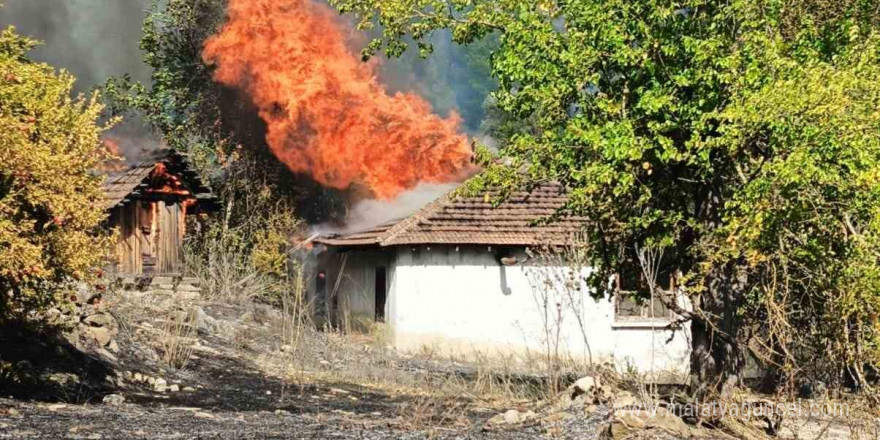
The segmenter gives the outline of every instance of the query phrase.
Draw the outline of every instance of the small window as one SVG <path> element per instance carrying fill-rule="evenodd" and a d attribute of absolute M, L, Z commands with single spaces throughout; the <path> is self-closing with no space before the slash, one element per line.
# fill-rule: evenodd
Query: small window
<path fill-rule="evenodd" d="M 660 274 L 657 284 L 659 288 L 655 291 L 653 301 L 651 300 L 650 289 L 643 275 L 634 271 L 622 271 L 616 276 L 615 309 L 615 319 L 625 321 L 671 320 L 674 315 L 665 304 L 672 298 L 668 297 L 674 289 L 674 279 L 667 274 Z M 665 299 L 660 295 L 666 295 Z"/>

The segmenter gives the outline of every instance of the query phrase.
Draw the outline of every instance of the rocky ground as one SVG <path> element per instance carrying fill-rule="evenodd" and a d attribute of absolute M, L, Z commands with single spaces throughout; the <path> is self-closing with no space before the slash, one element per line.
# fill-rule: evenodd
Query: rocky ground
<path fill-rule="evenodd" d="M 640 403 L 638 390 L 596 375 L 579 379 L 560 394 L 548 393 L 548 378 L 538 373 L 480 362 L 474 363 L 455 362 L 430 355 L 400 355 L 382 345 L 381 331 L 369 337 L 316 331 L 307 326 L 295 326 L 275 308 L 251 302 L 205 301 L 183 280 L 164 280 L 147 286 L 111 288 L 100 294 L 81 292 L 74 310 L 54 312 L 54 320 L 68 324 L 60 334 L 45 328 L 0 329 L 2 352 L 0 375 L 0 438 L 141 439 L 512 439 L 556 438 L 565 439 L 625 438 L 640 439 L 720 438 L 720 433 L 695 429 L 665 410 L 650 415 L 627 409 Z"/>

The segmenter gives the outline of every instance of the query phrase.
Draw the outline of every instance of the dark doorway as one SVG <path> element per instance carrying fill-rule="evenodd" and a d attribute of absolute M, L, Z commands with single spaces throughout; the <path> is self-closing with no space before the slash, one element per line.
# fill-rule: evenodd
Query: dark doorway
<path fill-rule="evenodd" d="M 378 322 L 384 322 L 385 318 L 385 308 L 387 296 L 386 269 L 385 267 L 377 267 L 375 274 L 375 320 Z"/>

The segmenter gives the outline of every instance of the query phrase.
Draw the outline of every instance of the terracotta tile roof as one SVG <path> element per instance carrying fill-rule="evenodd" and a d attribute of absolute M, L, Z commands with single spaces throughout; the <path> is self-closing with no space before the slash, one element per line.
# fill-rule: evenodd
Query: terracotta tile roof
<path fill-rule="evenodd" d="M 333 246 L 385 246 L 427 244 L 531 245 L 568 243 L 572 234 L 580 230 L 585 219 L 581 217 L 562 217 L 553 221 L 543 222 L 558 211 L 568 200 L 563 186 L 551 183 L 541 185 L 529 191 L 519 191 L 510 195 L 496 207 L 492 202 L 498 195 L 497 191 L 487 191 L 471 197 L 456 197 L 448 194 L 429 204 L 413 215 L 401 220 L 356 233 L 321 237 L 314 241 Z"/>
<path fill-rule="evenodd" d="M 210 190 L 201 180 L 197 174 L 192 168 L 186 155 L 166 148 L 157 150 L 147 159 L 129 167 L 125 170 L 108 174 L 103 186 L 105 197 L 105 210 L 125 203 L 138 195 L 141 190 L 147 186 L 147 179 L 158 163 L 165 163 L 169 171 L 183 177 L 184 183 L 199 201 L 203 208 L 208 210 L 216 208 L 217 199 Z"/>

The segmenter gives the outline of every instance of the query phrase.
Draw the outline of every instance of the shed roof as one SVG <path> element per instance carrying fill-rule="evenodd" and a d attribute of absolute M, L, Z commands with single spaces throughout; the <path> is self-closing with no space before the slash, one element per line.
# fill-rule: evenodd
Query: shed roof
<path fill-rule="evenodd" d="M 208 186 L 203 183 L 191 165 L 186 154 L 167 148 L 163 148 L 152 152 L 149 157 L 124 170 L 108 174 L 103 186 L 105 197 L 105 208 L 109 209 L 125 203 L 138 196 L 148 185 L 147 179 L 159 163 L 164 163 L 169 172 L 181 176 L 186 187 L 204 208 L 213 209 L 218 201 Z"/>
<path fill-rule="evenodd" d="M 317 238 L 316 242 L 332 246 L 386 246 L 428 244 L 531 245 L 562 245 L 570 242 L 571 235 L 582 228 L 585 217 L 565 216 L 546 222 L 542 222 L 555 214 L 568 200 L 564 186 L 557 183 L 547 183 L 528 190 L 517 191 L 507 197 L 496 207 L 492 202 L 500 194 L 495 190 L 488 190 L 472 196 L 457 196 L 452 192 L 436 200 L 409 217 L 355 233 L 329 235 Z"/>

